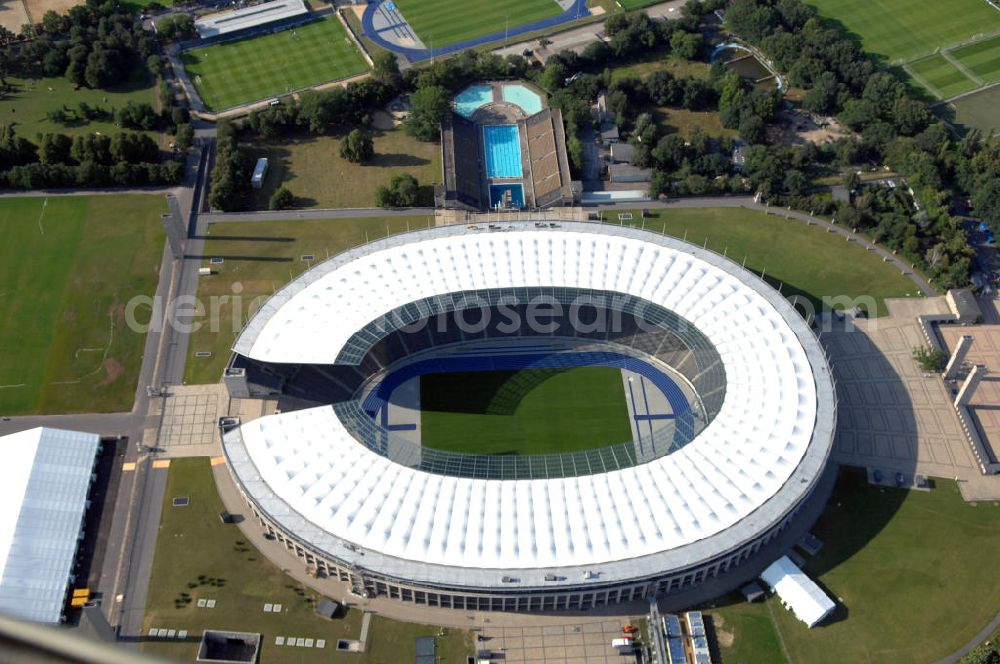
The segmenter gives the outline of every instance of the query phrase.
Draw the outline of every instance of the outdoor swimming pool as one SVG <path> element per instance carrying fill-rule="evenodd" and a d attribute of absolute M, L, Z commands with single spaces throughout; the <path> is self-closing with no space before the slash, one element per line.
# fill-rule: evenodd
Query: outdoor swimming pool
<path fill-rule="evenodd" d="M 518 105 L 530 116 L 542 110 L 542 101 L 540 95 L 523 85 L 519 84 L 502 85 L 502 100 Z"/>
<path fill-rule="evenodd" d="M 465 117 L 470 118 L 478 108 L 493 101 L 493 91 L 491 86 L 487 85 L 472 85 L 458 93 L 454 99 L 456 112 Z"/>
<path fill-rule="evenodd" d="M 483 136 L 487 166 L 487 176 L 491 178 L 495 177 L 504 178 L 517 178 L 522 177 L 521 154 L 518 129 L 517 125 L 485 125 L 483 129 Z"/>
<path fill-rule="evenodd" d="M 524 208 L 524 195 L 523 186 L 519 184 L 503 184 L 501 185 L 490 185 L 489 187 L 491 208 L 495 208 L 503 201 L 505 192 L 510 191 L 510 207 L 520 208 Z"/>

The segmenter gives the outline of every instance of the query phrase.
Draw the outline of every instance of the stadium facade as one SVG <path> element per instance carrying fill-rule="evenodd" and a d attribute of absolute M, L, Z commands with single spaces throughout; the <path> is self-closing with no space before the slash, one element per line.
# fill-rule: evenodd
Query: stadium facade
<path fill-rule="evenodd" d="M 345 252 L 308 271 L 276 293 L 253 317 L 237 341 L 225 379 L 234 397 L 278 396 L 282 412 L 245 423 L 223 434 L 228 466 L 259 526 L 305 561 L 312 573 L 348 581 L 356 593 L 461 609 L 535 611 L 579 609 L 694 589 L 709 581 L 720 590 L 745 578 L 734 571 L 767 566 L 756 554 L 790 525 L 805 505 L 826 499 L 818 487 L 832 446 L 837 400 L 826 356 L 809 327 L 775 289 L 720 255 L 662 236 L 633 228 L 574 222 L 533 222 L 480 227 L 448 226 L 397 235 Z M 512 347 L 532 348 L 525 366 L 577 366 L 584 360 L 661 373 L 682 388 L 673 420 L 654 436 L 600 449 L 561 454 L 489 457 L 424 448 L 380 419 L 393 375 L 405 369 L 448 361 L 489 362 L 490 355 Z"/>

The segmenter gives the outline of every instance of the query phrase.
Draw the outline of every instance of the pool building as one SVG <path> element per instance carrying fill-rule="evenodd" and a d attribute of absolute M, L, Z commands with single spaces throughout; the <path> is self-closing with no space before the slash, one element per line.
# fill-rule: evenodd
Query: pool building
<path fill-rule="evenodd" d="M 520 82 L 470 84 L 454 98 L 454 111 L 442 124 L 443 184 L 435 187 L 435 202 L 438 207 L 475 211 L 514 209 L 534 209 L 574 205 L 574 191 L 567 159 L 565 134 L 560 109 L 548 108 L 541 93 Z"/>

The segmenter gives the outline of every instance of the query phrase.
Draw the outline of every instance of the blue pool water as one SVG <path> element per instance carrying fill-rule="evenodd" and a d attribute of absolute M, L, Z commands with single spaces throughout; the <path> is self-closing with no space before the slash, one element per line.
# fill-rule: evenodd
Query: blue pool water
<path fill-rule="evenodd" d="M 502 86 L 502 94 L 503 100 L 518 105 L 530 116 L 542 110 L 542 101 L 540 96 L 530 89 L 523 85 L 517 84 L 510 84 Z"/>
<path fill-rule="evenodd" d="M 490 185 L 489 187 L 491 208 L 495 208 L 503 199 L 505 191 L 511 191 L 511 202 L 513 207 L 520 208 L 524 208 L 524 197 L 523 186 L 519 184 L 504 184 L 500 185 Z"/>
<path fill-rule="evenodd" d="M 456 111 L 461 115 L 467 118 L 471 117 L 476 110 L 483 105 L 493 101 L 493 94 L 492 87 L 488 85 L 472 85 L 458 93 L 454 99 Z"/>
<path fill-rule="evenodd" d="M 521 157 L 518 127 L 514 125 L 488 125 L 483 127 L 483 133 L 488 177 L 511 178 L 522 178 Z"/>

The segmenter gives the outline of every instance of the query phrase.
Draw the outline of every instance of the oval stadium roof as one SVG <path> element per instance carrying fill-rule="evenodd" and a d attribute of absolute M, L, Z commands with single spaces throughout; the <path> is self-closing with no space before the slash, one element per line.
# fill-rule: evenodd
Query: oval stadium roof
<path fill-rule="evenodd" d="M 715 346 L 726 368 L 727 392 L 720 412 L 692 442 L 672 454 L 634 467 L 603 474 L 543 480 L 486 480 L 441 476 L 400 465 L 357 442 L 328 406 L 260 418 L 225 438 L 232 471 L 262 509 L 312 545 L 347 560 L 359 546 L 366 551 L 365 567 L 445 583 L 498 582 L 494 570 L 600 569 L 606 577 L 631 578 L 708 558 L 740 546 L 781 519 L 811 490 L 827 459 L 834 434 L 835 400 L 830 370 L 816 338 L 787 301 L 760 279 L 718 255 L 677 240 L 629 228 L 563 222 L 556 228 L 537 229 L 528 223 L 494 231 L 447 227 L 395 236 L 340 255 L 308 271 L 272 297 L 246 327 L 234 350 L 263 362 L 334 363 L 355 331 L 399 306 L 428 296 L 481 289 L 549 286 L 599 289 L 630 294 L 672 310 L 696 326 Z"/>

